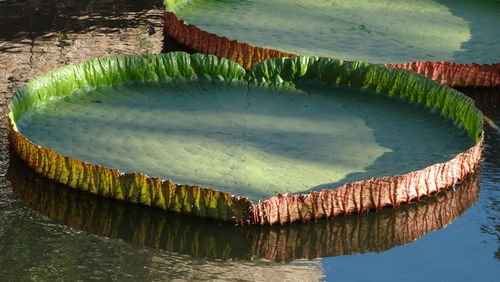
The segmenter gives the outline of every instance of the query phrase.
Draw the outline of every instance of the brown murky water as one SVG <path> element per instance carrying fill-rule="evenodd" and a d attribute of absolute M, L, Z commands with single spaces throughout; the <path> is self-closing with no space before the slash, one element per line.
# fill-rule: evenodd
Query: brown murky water
<path fill-rule="evenodd" d="M 5 120 L 1 120 L 0 140 L 0 280 L 12 281 L 27 280 L 209 280 L 299 280 L 304 281 L 325 280 L 412 280 L 495 281 L 500 275 L 500 207 L 500 132 L 487 125 L 485 156 L 479 179 L 480 194 L 475 188 L 466 194 L 462 186 L 433 198 L 425 204 L 413 204 L 396 209 L 314 224 L 243 230 L 206 220 L 191 219 L 67 191 L 58 193 L 53 184 L 37 177 L 9 156 Z M 32 78 L 58 67 L 92 58 L 125 53 L 156 53 L 162 50 L 162 1 L 81 0 L 77 1 L 33 0 L 0 0 L 0 115 L 7 114 L 7 102 L 14 90 Z M 468 91 L 494 123 L 500 124 L 499 91 Z M 148 23 L 156 28 L 157 33 L 149 37 L 146 30 Z"/>

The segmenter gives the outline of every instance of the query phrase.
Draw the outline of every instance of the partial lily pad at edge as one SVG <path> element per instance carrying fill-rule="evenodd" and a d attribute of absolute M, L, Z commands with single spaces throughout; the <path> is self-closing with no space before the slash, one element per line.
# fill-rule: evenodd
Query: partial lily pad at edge
<path fill-rule="evenodd" d="M 249 71 L 255 65 L 267 59 L 303 55 L 327 56 L 347 60 L 365 60 L 375 63 L 382 63 L 388 66 L 412 70 L 450 87 L 500 87 L 500 63 L 494 59 L 496 55 L 487 49 L 495 45 L 495 39 L 490 36 L 488 26 L 481 11 L 489 11 L 490 26 L 495 26 L 494 9 L 498 9 L 498 5 L 487 1 L 473 4 L 465 2 L 450 3 L 453 8 L 448 8 L 442 3 L 427 3 L 418 9 L 408 7 L 416 4 L 410 1 L 406 3 L 390 3 L 380 9 L 385 4 L 366 1 L 359 3 L 335 3 L 334 1 L 317 3 L 290 3 L 284 6 L 279 1 L 267 3 L 236 3 L 201 1 L 169 0 L 165 2 L 167 9 L 164 14 L 165 51 L 169 44 L 178 44 L 196 52 L 227 58 L 237 62 Z M 211 15 L 207 10 L 215 2 L 217 7 L 211 7 L 212 13 L 222 14 L 225 7 L 239 9 L 264 9 L 264 19 L 253 20 L 259 12 L 239 13 L 249 17 L 256 27 L 254 28 L 236 23 L 224 18 L 218 23 L 208 16 L 208 25 L 215 23 L 212 29 L 193 23 L 191 12 L 202 11 L 202 16 Z M 281 24 L 273 24 L 274 13 L 281 8 L 286 9 L 293 7 L 309 19 L 304 20 L 304 25 L 311 23 L 318 25 L 313 28 L 315 32 L 303 31 L 299 19 L 286 16 L 291 13 L 282 13 Z M 280 34 L 291 42 L 304 42 L 299 49 L 278 47 L 285 39 L 273 41 L 273 38 L 281 38 Z M 260 29 L 275 35 L 263 36 L 262 40 L 268 44 L 251 41 L 249 33 L 255 34 Z M 315 5 L 326 5 L 325 10 L 332 8 L 329 4 L 334 6 L 334 11 L 345 10 L 340 19 L 325 13 L 324 9 L 318 9 Z M 440 54 L 442 48 L 447 49 L 450 45 L 455 46 L 452 52 L 463 59 L 458 61 L 450 59 L 450 55 Z M 384 20 L 367 28 L 363 19 L 369 22 L 381 19 L 391 19 L 391 15 L 395 16 L 396 25 Z M 326 46 L 314 52 L 314 44 L 308 43 L 307 37 L 312 35 L 310 39 Z M 230 28 L 236 30 L 243 30 L 240 37 L 224 33 Z M 349 12 L 362 14 L 352 20 L 346 20 L 343 15 L 350 16 Z M 465 20 L 451 14 L 451 10 L 456 13 L 467 15 L 466 19 L 470 18 L 479 20 Z M 445 35 L 461 37 L 461 44 L 443 36 Z M 289 23 L 296 26 L 284 28 L 279 34 L 273 34 Z M 414 41 L 413 43 L 399 41 L 401 36 Z M 392 59 L 380 59 L 384 56 L 391 56 L 395 53 L 400 54 Z M 419 25 L 429 27 L 431 32 L 423 32 Z M 373 11 L 366 13 L 367 6 L 376 6 Z M 330 19 L 330 22 L 315 21 L 316 18 Z M 366 9 L 354 9 L 349 5 L 358 5 Z M 429 24 L 435 21 L 439 22 L 442 17 L 444 24 Z M 480 47 L 484 41 L 489 42 L 485 48 Z M 389 49 L 385 44 L 400 46 Z M 366 37 L 374 39 L 362 44 Z M 429 44 L 428 49 L 416 45 Z M 331 45 L 327 44 L 328 39 L 335 39 Z M 217 27 L 229 27 L 219 32 Z M 413 30 L 403 32 L 398 29 L 403 28 Z M 328 29 L 338 29 L 332 35 Z M 362 49 L 373 44 L 370 50 Z M 452 17 L 451 22 L 446 21 L 446 17 Z M 475 47 L 472 51 L 467 48 L 471 46 Z M 410 19 L 415 20 L 413 26 L 411 23 Z M 272 21 L 261 26 L 267 20 Z M 378 18 L 375 13 L 382 13 Z M 356 39 L 350 38 L 351 33 Z M 411 57 L 420 52 L 419 56 Z"/>

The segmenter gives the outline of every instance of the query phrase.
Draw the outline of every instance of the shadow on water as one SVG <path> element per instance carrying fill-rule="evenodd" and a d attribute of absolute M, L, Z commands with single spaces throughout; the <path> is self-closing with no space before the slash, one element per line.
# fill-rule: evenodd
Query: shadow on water
<path fill-rule="evenodd" d="M 156 0 L 127 1 L 111 0 L 92 0 L 70 1 L 44 0 L 27 0 L 23 1 L 17 0 L 15 1 L 0 1 L 0 40 L 4 40 L 8 41 L 28 37 L 33 38 L 51 36 L 64 36 L 64 33 L 91 33 L 99 26 L 99 34 L 113 33 L 118 29 L 134 28 L 145 22 L 144 15 L 145 10 L 155 8 L 162 9 L 162 1 Z M 0 50 L 4 52 L 9 52 L 9 47 Z M 130 14 L 130 19 L 123 16 Z M 150 17 L 154 15 L 147 15 Z"/>
<path fill-rule="evenodd" d="M 500 87 L 495 88 L 457 88 L 455 89 L 470 97 L 474 99 L 476 107 L 480 109 L 483 113 L 489 117 L 494 120 L 500 118 Z"/>
<path fill-rule="evenodd" d="M 384 209 L 378 212 L 342 217 L 305 224 L 295 224 L 280 226 L 234 226 L 230 224 L 171 213 L 160 210 L 120 202 L 87 194 L 50 181 L 36 174 L 13 155 L 7 175 L 14 191 L 29 206 L 40 213 L 66 225 L 101 236 L 121 239 L 137 244 L 197 257 L 227 260 L 239 260 L 262 259 L 280 262 L 291 261 L 295 259 L 337 256 L 371 252 L 380 252 L 412 242 L 428 233 L 446 226 L 457 219 L 464 212 L 477 201 L 479 190 L 477 173 L 455 188 L 417 202 L 390 209 Z"/>

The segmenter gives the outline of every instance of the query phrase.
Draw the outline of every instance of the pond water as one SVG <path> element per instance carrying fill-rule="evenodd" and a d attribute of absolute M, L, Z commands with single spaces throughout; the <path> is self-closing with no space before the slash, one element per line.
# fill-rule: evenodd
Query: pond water
<path fill-rule="evenodd" d="M 34 175 L 13 157 L 9 157 L 5 126 L 1 130 L 0 147 L 0 281 L 39 280 L 45 281 L 64 280 L 113 280 L 126 281 L 149 280 L 205 280 L 209 279 L 232 280 L 355 280 L 381 280 L 496 281 L 500 274 L 500 131 L 487 124 L 484 157 L 479 175 L 462 186 L 430 198 L 425 201 L 382 211 L 307 224 L 267 227 L 237 227 L 208 220 L 191 218 L 90 196 L 74 191 L 57 188 L 54 184 Z M 4 31 L 6 25 L 0 22 L 2 58 L 25 58 L 31 65 L 5 59 L 15 79 L 24 80 L 47 71 L 52 65 L 53 53 L 41 43 L 29 47 L 40 52 L 31 58 L 31 52 L 8 53 L 12 42 L 25 33 L 14 30 Z M 467 94 L 474 97 L 492 124 L 500 124 L 499 91 L 482 90 L 478 91 L 467 90 Z M 141 1 L 136 11 L 119 1 L 77 1 L 81 6 L 96 5 L 101 8 L 130 9 L 134 12 L 150 9 L 156 1 Z M 4 1 L 0 5 L 0 20 L 6 18 L 7 5 L 22 4 L 26 10 L 32 5 L 64 4 L 71 6 L 71 1 L 49 1 Z M 5 100 L 9 93 L 7 89 L 23 83 L 1 77 L 1 110 L 5 114 Z M 43 26 L 32 22 L 34 43 L 44 35 Z M 62 49 L 71 51 L 82 37 L 78 38 Z M 124 47 L 106 45 L 109 54 Z M 67 30 L 70 39 L 81 30 Z M 72 62 L 78 60 L 62 52 L 63 57 Z M 57 23 L 46 21 L 47 29 L 55 27 Z M 97 29 L 99 35 L 104 37 L 103 30 Z"/>

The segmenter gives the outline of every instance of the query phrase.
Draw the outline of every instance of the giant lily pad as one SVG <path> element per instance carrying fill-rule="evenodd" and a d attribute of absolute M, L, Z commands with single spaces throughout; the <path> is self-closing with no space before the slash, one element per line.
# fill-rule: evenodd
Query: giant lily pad
<path fill-rule="evenodd" d="M 455 91 L 410 72 L 364 63 L 350 63 L 313 57 L 282 59 L 264 62 L 248 73 L 236 63 L 210 56 L 171 53 L 165 55 L 108 57 L 62 68 L 36 79 L 17 91 L 10 104 L 13 148 L 35 171 L 69 186 L 104 196 L 178 212 L 242 223 L 267 223 L 303 221 L 395 205 L 436 192 L 465 178 L 479 161 L 482 136 L 482 116 L 470 99 Z"/>
<path fill-rule="evenodd" d="M 500 41 L 491 33 L 491 29 L 500 25 L 500 4 L 496 1 L 485 0 L 479 1 L 429 1 L 391 0 L 377 1 L 361 0 L 351 1 L 329 0 L 318 1 L 306 0 L 256 0 L 234 1 L 204 0 L 166 0 L 167 10 L 165 14 L 165 29 L 166 35 L 198 52 L 230 58 L 239 62 L 248 69 L 260 61 L 273 57 L 309 55 L 385 64 L 413 70 L 445 84 L 453 86 L 500 86 L 500 53 Z"/>

